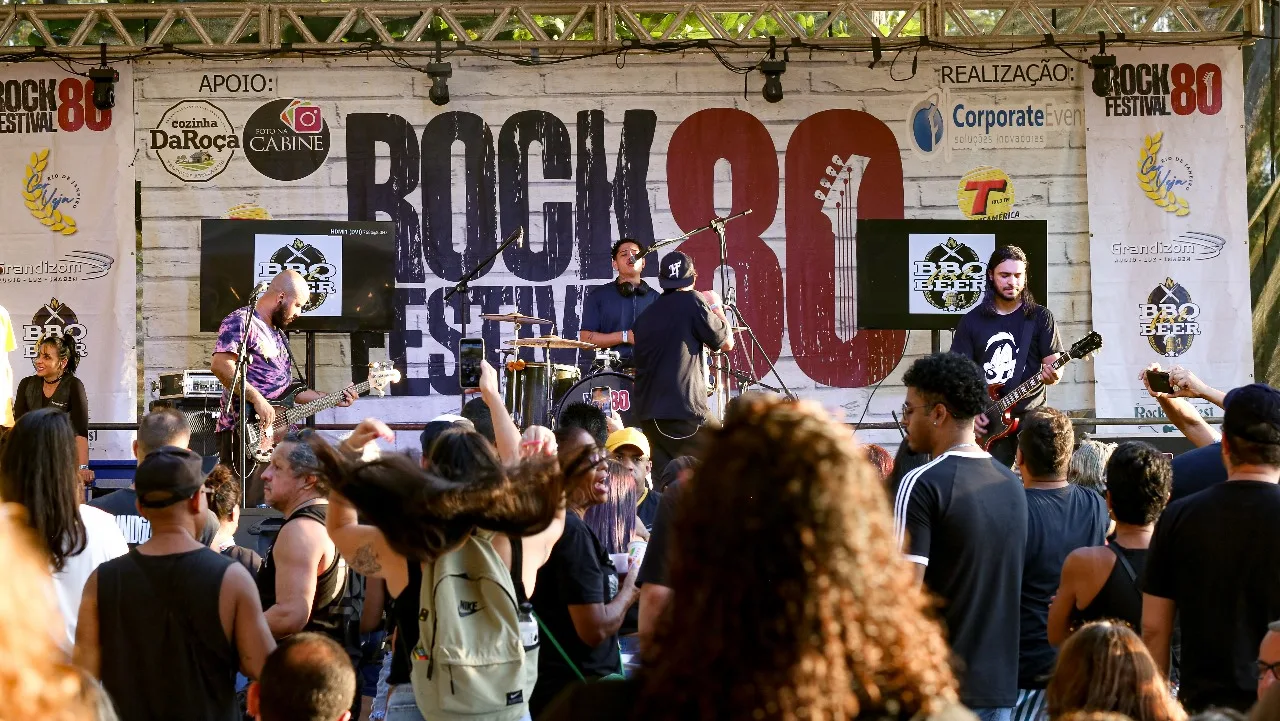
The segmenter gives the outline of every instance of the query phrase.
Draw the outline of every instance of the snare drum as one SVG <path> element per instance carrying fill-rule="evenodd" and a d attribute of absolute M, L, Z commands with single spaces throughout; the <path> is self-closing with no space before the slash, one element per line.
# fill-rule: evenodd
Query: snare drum
<path fill-rule="evenodd" d="M 636 425 L 632 422 L 631 401 L 635 386 L 634 378 L 627 374 L 616 372 L 602 372 L 585 377 L 568 389 L 567 393 L 557 401 L 556 416 L 558 421 L 563 418 L 564 410 L 571 404 L 577 402 L 591 403 L 591 389 L 597 387 L 606 387 L 610 389 L 611 405 L 621 416 L 624 427 Z"/>
<path fill-rule="evenodd" d="M 553 364 L 551 383 L 552 399 L 550 404 L 546 396 L 546 364 L 518 361 L 507 365 L 504 396 L 505 404 L 517 426 L 523 429 L 531 425 L 540 425 L 551 427 L 547 417 L 548 409 L 554 407 L 554 402 L 564 396 L 571 386 L 581 378 L 581 371 L 577 366 Z"/>

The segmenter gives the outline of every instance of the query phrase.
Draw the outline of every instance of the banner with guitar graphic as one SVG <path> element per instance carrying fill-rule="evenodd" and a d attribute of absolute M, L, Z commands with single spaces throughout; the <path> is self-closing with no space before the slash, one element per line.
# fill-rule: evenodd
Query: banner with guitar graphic
<path fill-rule="evenodd" d="M 1158 405 L 1145 391 L 1138 375 L 1149 363 L 1158 362 L 1164 368 L 1183 365 L 1211 385 L 1224 389 L 1251 382 L 1253 367 L 1244 156 L 1242 60 L 1238 48 L 1200 46 L 1173 48 L 1115 49 L 1116 66 L 1105 69 L 1107 94 L 1085 93 L 1093 327 L 1107 338 L 1108 348 L 1095 364 L 1097 416 L 1153 418 L 1153 425 L 1142 429 L 1159 433 L 1177 432 L 1162 419 Z M 1199 409 L 1207 416 L 1221 412 L 1207 403 Z M 1133 428 L 1113 428 L 1114 433 L 1131 433 Z"/>
<path fill-rule="evenodd" d="M 129 422 L 136 418 L 137 374 L 135 350 L 136 304 L 133 150 L 134 117 L 131 67 L 120 63 L 114 109 L 98 110 L 92 101 L 93 82 L 49 63 L 30 63 L 0 68 L 0 216 L 5 219 L 4 243 L 0 246 L 0 304 L 8 313 L 17 347 L 5 349 L 12 372 L 12 387 L 0 378 L 0 395 L 8 397 L 20 378 L 34 374 L 32 361 L 41 338 L 54 335 L 74 338 L 80 361 L 76 374 L 86 387 L 90 422 Z M 132 432 L 89 432 L 92 459 L 129 458 Z M 3 407 L 4 425 L 12 423 L 11 404 Z"/>

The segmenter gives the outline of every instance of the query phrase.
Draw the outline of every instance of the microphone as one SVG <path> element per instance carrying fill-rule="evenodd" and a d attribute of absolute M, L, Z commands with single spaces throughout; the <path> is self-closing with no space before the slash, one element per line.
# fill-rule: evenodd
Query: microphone
<path fill-rule="evenodd" d="M 270 281 L 263 281 L 256 285 L 251 293 L 250 300 L 251 303 L 262 297 L 265 293 L 270 285 Z"/>

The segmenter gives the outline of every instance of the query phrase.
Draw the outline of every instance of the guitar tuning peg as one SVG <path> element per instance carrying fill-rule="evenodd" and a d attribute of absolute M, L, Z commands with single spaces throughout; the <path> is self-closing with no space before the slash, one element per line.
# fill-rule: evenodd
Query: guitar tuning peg
<path fill-rule="evenodd" d="M 831 188 L 831 184 L 829 180 L 824 179 L 819 182 L 822 187 L 827 188 Z"/>
<path fill-rule="evenodd" d="M 844 166 L 844 160 L 838 155 L 832 155 L 832 161 L 835 165 Z"/>
<path fill-rule="evenodd" d="M 831 166 L 827 166 L 825 170 L 826 174 L 834 178 L 838 175 L 838 171 L 837 171 Z"/>
<path fill-rule="evenodd" d="M 814 194 L 817 199 L 825 202 L 827 196 L 820 190 L 815 190 Z"/>

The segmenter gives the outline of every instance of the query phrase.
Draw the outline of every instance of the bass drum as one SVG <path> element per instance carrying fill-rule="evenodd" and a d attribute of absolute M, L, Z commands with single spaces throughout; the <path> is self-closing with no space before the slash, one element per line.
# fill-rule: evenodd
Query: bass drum
<path fill-rule="evenodd" d="M 549 426 L 546 416 L 549 407 L 555 418 L 555 404 L 547 402 L 559 400 L 581 376 L 581 370 L 576 366 L 553 364 L 551 383 L 552 399 L 547 399 L 547 367 L 545 363 L 531 363 L 521 362 L 506 370 L 505 404 L 518 427 L 523 429 L 531 425 Z"/>
<path fill-rule="evenodd" d="M 591 403 L 592 388 L 601 387 L 609 388 L 612 408 L 621 416 L 624 427 L 630 427 L 636 425 L 632 418 L 631 405 L 632 395 L 635 388 L 635 382 L 632 376 L 616 372 L 601 372 L 586 377 L 571 387 L 565 395 L 559 399 L 556 411 L 557 424 L 562 421 L 565 408 L 576 402 Z"/>

